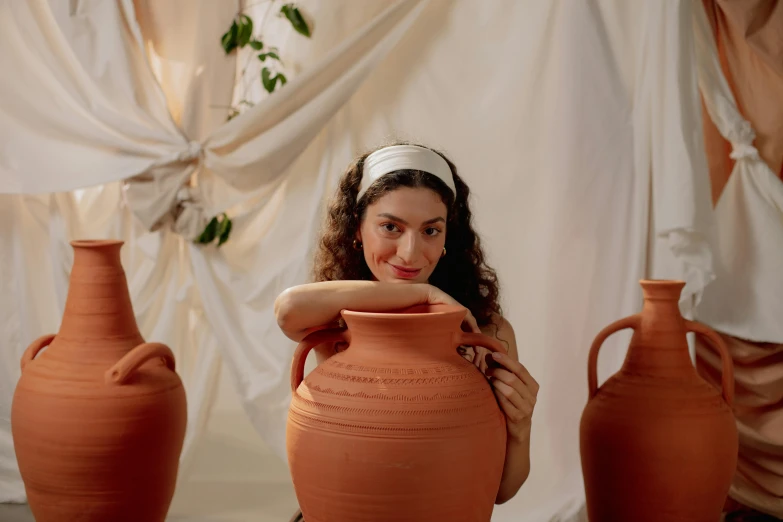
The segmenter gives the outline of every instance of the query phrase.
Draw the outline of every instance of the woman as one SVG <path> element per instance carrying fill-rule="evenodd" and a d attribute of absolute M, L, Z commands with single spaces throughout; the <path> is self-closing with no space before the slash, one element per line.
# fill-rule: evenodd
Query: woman
<path fill-rule="evenodd" d="M 293 341 L 299 341 L 312 331 L 338 320 L 341 309 L 381 312 L 421 304 L 463 305 L 468 311 L 464 328 L 496 337 L 508 347 L 508 353 L 493 356 L 483 348 L 462 350 L 490 380 L 499 404 L 506 417 L 508 436 L 504 469 L 496 503 L 504 503 L 515 495 L 529 475 L 531 419 L 539 386 L 518 360 L 513 328 L 501 315 L 496 274 L 485 263 L 478 237 L 471 225 L 471 212 L 468 205 L 469 189 L 457 174 L 455 166 L 441 154 L 421 146 L 400 144 L 382 148 L 358 158 L 341 179 L 336 196 L 331 205 L 315 261 L 315 283 L 292 287 L 283 292 L 275 302 L 275 314 L 280 327 Z M 336 352 L 337 346 L 322 346 L 316 349 L 319 363 Z"/>

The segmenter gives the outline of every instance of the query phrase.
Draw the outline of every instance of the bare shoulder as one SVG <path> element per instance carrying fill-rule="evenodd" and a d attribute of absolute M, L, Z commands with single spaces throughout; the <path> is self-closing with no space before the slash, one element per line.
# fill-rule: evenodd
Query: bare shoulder
<path fill-rule="evenodd" d="M 516 340 L 514 330 L 510 322 L 505 318 L 498 314 L 493 314 L 490 323 L 480 328 L 482 333 L 497 339 L 507 347 L 509 356 L 518 361 L 518 356 Z"/>

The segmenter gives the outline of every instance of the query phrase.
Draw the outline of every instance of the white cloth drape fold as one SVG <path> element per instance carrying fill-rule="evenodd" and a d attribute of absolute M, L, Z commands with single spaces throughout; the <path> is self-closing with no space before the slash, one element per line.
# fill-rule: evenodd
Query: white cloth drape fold
<path fill-rule="evenodd" d="M 151 231 L 161 226 L 175 213 L 175 231 L 193 240 L 211 217 L 233 202 L 222 201 L 204 209 L 204 195 L 213 193 L 211 184 L 224 183 L 244 193 L 271 184 L 293 161 L 409 28 L 427 2 L 418 0 L 400 0 L 391 5 L 349 39 L 333 50 L 321 63 L 291 81 L 283 90 L 203 137 L 191 137 L 172 120 L 166 100 L 145 57 L 132 4 L 85 2 L 77 16 L 61 29 L 46 0 L 8 2 L 0 6 L 0 40 L 7 51 L 0 56 L 0 70 L 20 71 L 23 76 L 0 87 L 0 113 L 15 123 L 0 127 L 0 191 L 7 193 L 60 192 L 138 176 L 130 181 L 126 197 L 137 218 Z M 68 29 L 82 29 L 89 37 L 80 45 L 101 51 L 85 52 L 90 61 L 80 61 L 67 38 Z M 204 168 L 198 189 L 181 189 L 200 165 Z M 186 202 L 187 212 L 177 212 L 178 196 Z M 96 69 L 106 67 L 108 77 L 95 79 Z M 102 24 L 123 28 L 117 32 L 100 28 Z M 35 150 L 46 150 L 46 154 L 34 154 Z M 31 45 L 21 45 L 31 39 Z"/>
<path fill-rule="evenodd" d="M 88 187 L 123 179 L 143 172 L 154 165 L 174 162 L 188 143 L 169 116 L 164 98 L 147 64 L 137 32 L 128 30 L 137 27 L 133 14 L 132 2 L 105 2 L 85 1 L 73 16 L 62 14 L 58 20 L 55 10 L 68 4 L 51 7 L 46 0 L 32 0 L 28 2 L 0 2 L 0 69 L 14 79 L 0 85 L 0 114 L 5 122 L 0 127 L 0 191 L 4 193 L 27 193 L 59 192 Z"/>
<path fill-rule="evenodd" d="M 693 29 L 693 2 L 646 2 L 647 29 L 644 34 L 637 64 L 636 96 L 634 106 L 635 127 L 638 131 L 635 146 L 637 169 L 650 171 L 651 185 L 649 277 L 681 279 L 686 283 L 681 296 L 681 311 L 690 316 L 694 305 L 700 302 L 705 289 L 715 278 L 709 235 L 714 224 L 709 194 L 709 174 L 702 136 L 694 126 L 701 116 L 695 61 Z"/>
<path fill-rule="evenodd" d="M 731 156 L 736 162 L 732 172 L 715 207 L 716 231 L 714 236 L 717 278 L 706 290 L 704 299 L 697 310 L 698 318 L 723 333 L 751 341 L 783 343 L 783 296 L 783 272 L 780 268 L 780 261 L 783 257 L 783 184 L 759 155 L 753 144 L 755 135 L 749 122 L 742 117 L 727 81 L 722 72 L 712 31 L 703 8 L 699 7 L 694 23 L 699 84 L 708 113 L 722 136 L 733 144 Z"/>

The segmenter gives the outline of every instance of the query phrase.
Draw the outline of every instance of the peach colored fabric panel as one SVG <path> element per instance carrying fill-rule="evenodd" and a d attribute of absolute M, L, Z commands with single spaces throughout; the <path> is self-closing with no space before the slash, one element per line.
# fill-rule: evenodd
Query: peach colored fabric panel
<path fill-rule="evenodd" d="M 777 517 L 783 517 L 783 410 L 779 407 L 783 400 L 783 344 L 751 342 L 727 335 L 721 334 L 734 363 L 735 391 L 734 408 L 739 434 L 739 455 L 738 464 L 729 496 L 745 505 Z M 697 339 L 696 346 L 696 356 L 697 368 L 702 376 L 718 388 L 721 384 L 721 360 L 717 353 Z"/>
<path fill-rule="evenodd" d="M 783 4 L 773 0 L 702 0 L 714 32 L 724 74 L 729 82 L 743 116 L 750 121 L 757 135 L 755 145 L 761 156 L 773 171 L 780 175 L 783 164 Z M 734 163 L 726 153 L 731 148 L 718 133 L 708 116 L 704 116 L 705 142 L 711 174 L 713 201 L 717 200 L 724 187 Z"/>

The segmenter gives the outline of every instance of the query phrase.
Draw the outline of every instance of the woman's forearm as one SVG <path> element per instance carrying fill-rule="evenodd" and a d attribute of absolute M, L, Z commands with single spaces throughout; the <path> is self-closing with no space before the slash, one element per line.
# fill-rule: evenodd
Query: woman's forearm
<path fill-rule="evenodd" d="M 503 473 L 500 486 L 496 500 L 497 504 L 505 503 L 513 497 L 521 487 L 527 479 L 530 472 L 530 438 L 528 432 L 528 436 L 521 440 L 509 438 L 507 442 L 506 454 Z"/>
<path fill-rule="evenodd" d="M 286 290 L 276 299 L 274 308 L 278 325 L 288 337 L 297 342 L 307 335 L 308 331 L 320 326 L 332 323 L 339 318 L 340 311 L 347 308 L 358 311 L 378 311 L 393 310 L 427 302 L 428 284 L 406 284 L 384 283 L 372 281 L 328 281 L 295 286 Z"/>

